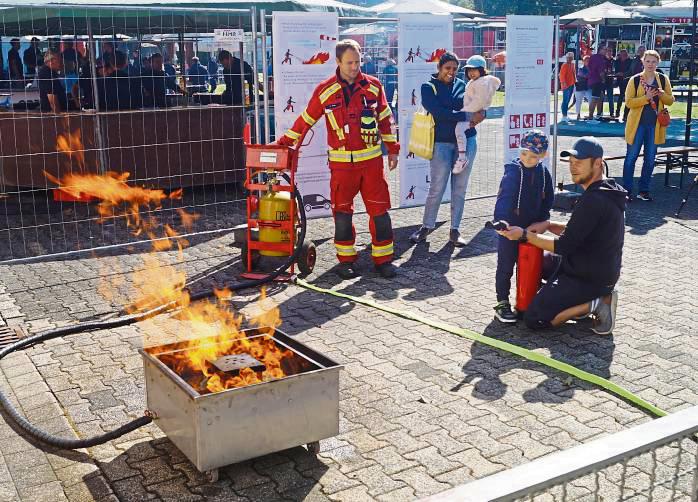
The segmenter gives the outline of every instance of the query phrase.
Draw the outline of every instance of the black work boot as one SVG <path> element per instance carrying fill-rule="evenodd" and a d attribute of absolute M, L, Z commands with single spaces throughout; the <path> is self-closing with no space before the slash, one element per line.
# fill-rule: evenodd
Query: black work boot
<path fill-rule="evenodd" d="M 352 279 L 357 277 L 360 275 L 356 269 L 354 263 L 348 262 L 344 262 L 338 264 L 335 269 L 335 273 L 344 280 Z"/>
<path fill-rule="evenodd" d="M 390 262 L 386 262 L 375 266 L 376 270 L 381 276 L 381 277 L 389 279 L 390 278 L 394 278 L 397 274 L 397 267 Z"/>

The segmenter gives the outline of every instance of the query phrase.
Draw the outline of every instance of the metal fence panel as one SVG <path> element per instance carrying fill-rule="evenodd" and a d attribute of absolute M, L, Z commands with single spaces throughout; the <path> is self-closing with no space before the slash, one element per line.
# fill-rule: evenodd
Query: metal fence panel
<path fill-rule="evenodd" d="M 670 500 L 698 500 L 698 410 L 695 406 L 570 449 L 551 454 L 531 462 L 458 487 L 425 499 L 425 502 L 437 502 L 455 500 L 473 502 L 488 501 L 549 500 L 558 501 L 590 500 L 637 501 Z"/>
<path fill-rule="evenodd" d="M 165 197 L 161 205 L 142 211 L 142 218 L 154 217 L 173 226 L 181 223 L 180 210 L 198 214 L 198 233 L 226 231 L 242 219 L 240 182 L 244 179 L 243 125 L 246 117 L 255 115 L 257 96 L 253 89 L 243 90 L 244 75 L 257 73 L 252 38 L 254 11 L 245 10 L 89 7 L 33 7 L 25 5 L 0 9 L 0 52 L 5 63 L 0 83 L 0 262 L 129 244 L 150 238 L 133 235 L 117 207 L 108 215 L 95 204 L 56 190 L 56 180 L 65 180 L 68 174 L 128 175 L 128 184 L 163 189 L 166 195 L 181 193 L 181 197 Z M 224 47 L 254 64 L 244 72 L 233 64 L 231 80 L 241 87 L 228 98 L 224 94 L 223 70 L 216 62 L 214 79 L 192 74 L 194 56 L 204 65 L 218 53 L 212 32 L 220 28 L 244 30 L 243 41 Z M 61 83 L 67 95 L 59 101 L 65 110 L 56 114 L 40 100 L 41 87 L 57 90 L 55 80 Z M 31 63 L 50 50 L 60 61 L 60 76 L 37 72 Z M 157 54 L 161 54 L 165 73 L 161 75 Z M 156 64 L 155 72 L 146 67 L 152 59 Z M 16 71 L 17 54 L 21 60 L 21 71 Z"/>

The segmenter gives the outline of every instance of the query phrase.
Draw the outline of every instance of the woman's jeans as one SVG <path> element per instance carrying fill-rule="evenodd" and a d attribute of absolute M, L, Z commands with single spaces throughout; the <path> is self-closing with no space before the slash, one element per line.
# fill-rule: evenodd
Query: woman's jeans
<path fill-rule="evenodd" d="M 635 165 L 640 153 L 641 149 L 644 143 L 644 156 L 643 163 L 639 185 L 639 192 L 648 192 L 655 163 L 655 159 L 657 148 L 655 141 L 655 126 L 648 126 L 639 124 L 632 144 L 627 145 L 627 149 L 623 172 L 623 185 L 630 196 L 633 192 L 633 181 Z"/>
<path fill-rule="evenodd" d="M 563 95 L 562 96 L 562 116 L 567 117 L 569 105 L 572 96 L 575 90 L 574 85 L 562 90 Z"/>
<path fill-rule="evenodd" d="M 584 100 L 586 99 L 587 103 L 591 103 L 592 96 L 591 95 L 591 90 L 586 90 L 582 91 L 575 91 L 576 109 L 577 120 L 580 120 L 581 112 L 582 105 Z"/>
<path fill-rule="evenodd" d="M 426 199 L 423 221 L 423 226 L 429 229 L 435 229 L 437 214 L 450 177 L 451 181 L 451 199 L 450 203 L 451 213 L 451 229 L 458 229 L 462 218 L 465 199 L 465 194 L 477 151 L 477 136 L 472 136 L 467 143 L 467 153 L 468 163 L 466 168 L 459 175 L 453 175 L 451 171 L 458 156 L 458 148 L 456 143 L 435 143 L 433 149 L 433 156 L 430 162 L 430 183 L 429 192 Z"/>

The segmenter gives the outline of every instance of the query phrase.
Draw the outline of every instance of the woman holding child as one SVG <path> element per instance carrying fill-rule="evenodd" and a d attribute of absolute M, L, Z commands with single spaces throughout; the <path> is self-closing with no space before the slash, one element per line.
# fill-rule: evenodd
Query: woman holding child
<path fill-rule="evenodd" d="M 457 247 L 464 247 L 467 243 L 460 235 L 459 228 L 463 213 L 466 189 L 477 150 L 477 143 L 475 126 L 484 119 L 484 110 L 489 106 L 500 81 L 493 77 L 486 76 L 486 60 L 481 56 L 473 56 L 465 63 L 469 80 L 467 90 L 464 82 L 456 77 L 459 67 L 458 57 L 453 52 L 446 52 L 441 57 L 437 66 L 437 71 L 428 82 L 421 86 L 421 104 L 432 115 L 435 122 L 433 156 L 430 162 L 430 186 L 426 201 L 422 226 L 410 236 L 410 240 L 415 243 L 425 241 L 428 234 L 435 229 L 437 214 L 450 176 L 451 182 L 451 222 L 449 240 Z"/>

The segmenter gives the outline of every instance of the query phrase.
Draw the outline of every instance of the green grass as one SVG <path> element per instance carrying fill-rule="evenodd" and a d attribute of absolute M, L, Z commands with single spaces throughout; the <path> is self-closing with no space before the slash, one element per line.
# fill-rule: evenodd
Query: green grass
<path fill-rule="evenodd" d="M 682 101 L 677 100 L 669 109 L 672 118 L 681 119 L 685 119 L 687 114 L 687 103 L 684 98 Z M 505 103 L 505 95 L 504 91 L 497 91 L 493 100 L 492 107 L 503 107 Z M 698 119 L 698 96 L 696 96 L 692 108 L 692 119 Z M 584 116 L 588 115 L 588 104 L 585 102 L 582 106 L 582 115 Z M 609 110 L 608 103 L 604 103 L 604 113 L 607 115 Z M 551 95 L 551 106 L 554 102 L 554 96 Z M 574 106 L 572 106 L 569 111 L 574 114 Z M 562 101 L 562 95 L 560 92 L 559 103 Z"/>

